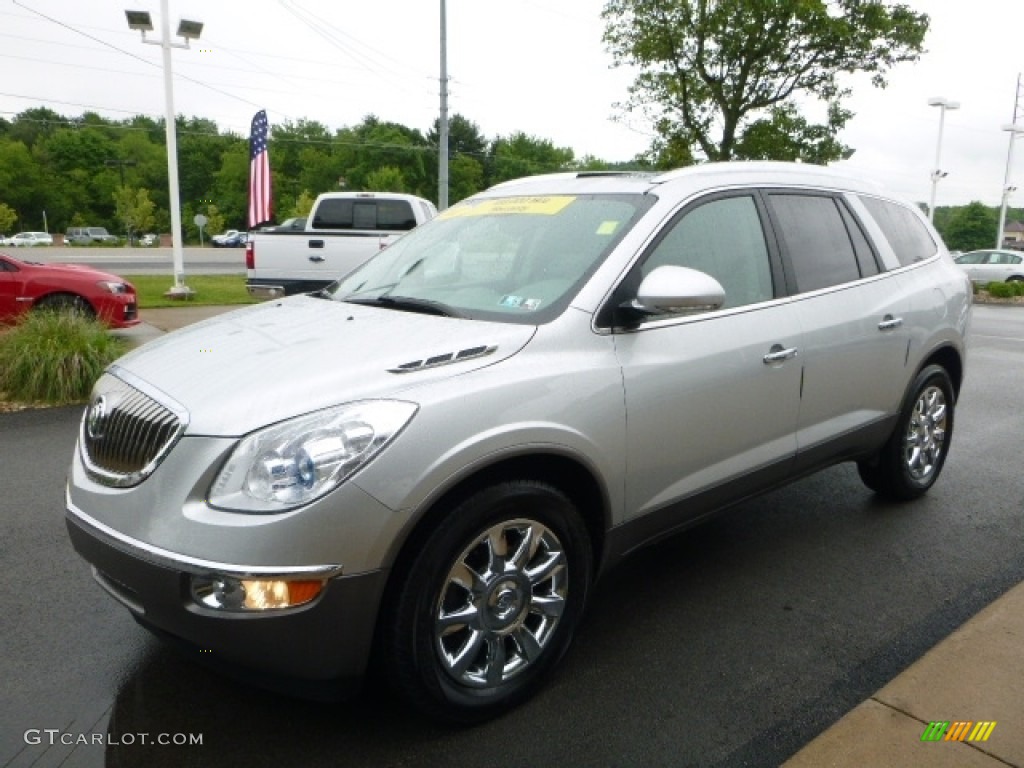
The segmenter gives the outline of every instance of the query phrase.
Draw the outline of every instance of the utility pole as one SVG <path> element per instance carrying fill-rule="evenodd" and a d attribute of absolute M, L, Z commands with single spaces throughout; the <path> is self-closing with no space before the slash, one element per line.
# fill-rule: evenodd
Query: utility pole
<path fill-rule="evenodd" d="M 136 166 L 137 162 L 132 160 L 112 159 L 105 160 L 105 165 L 109 167 L 117 166 L 119 170 L 121 188 L 125 187 L 124 168 L 126 166 Z"/>
<path fill-rule="evenodd" d="M 1024 125 L 1018 124 L 1018 118 L 1024 111 L 1022 107 L 1022 99 L 1024 95 L 1022 88 L 1021 75 L 1019 72 L 1017 80 L 1015 93 L 1013 117 L 1011 124 L 1002 127 L 1010 133 L 1008 151 L 1001 197 L 1001 205 L 995 246 L 998 250 L 1003 244 L 1008 198 L 1015 188 L 1011 186 L 1011 170 L 1013 158 L 1014 143 L 1018 133 L 1024 133 Z"/>
<path fill-rule="evenodd" d="M 448 207 L 449 176 L 448 149 L 448 86 L 447 61 L 446 0 L 440 0 L 440 106 L 439 129 L 439 174 L 438 207 L 441 212 Z"/>

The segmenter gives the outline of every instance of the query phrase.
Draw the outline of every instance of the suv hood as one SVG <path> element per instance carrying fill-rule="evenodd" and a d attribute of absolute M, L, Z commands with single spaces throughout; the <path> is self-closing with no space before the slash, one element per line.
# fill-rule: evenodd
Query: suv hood
<path fill-rule="evenodd" d="M 535 326 L 456 319 L 298 296 L 235 311 L 182 329 L 147 344 L 121 358 L 116 364 L 185 406 L 191 416 L 186 434 L 237 436 L 290 417 L 354 400 L 382 397 L 401 397 L 400 392 L 418 385 L 480 368 L 510 357 L 523 348 L 537 330 Z"/>

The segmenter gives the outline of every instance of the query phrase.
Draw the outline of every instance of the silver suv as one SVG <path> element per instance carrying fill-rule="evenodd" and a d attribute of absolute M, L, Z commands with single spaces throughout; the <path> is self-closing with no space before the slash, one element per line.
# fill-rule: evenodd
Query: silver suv
<path fill-rule="evenodd" d="M 435 716 L 468 723 L 498 714 L 534 691 L 568 647 L 597 575 L 631 552 L 737 502 L 828 465 L 854 460 L 867 487 L 887 497 L 908 501 L 926 492 L 939 476 L 950 445 L 971 307 L 970 285 L 919 211 L 866 183 L 821 168 L 773 162 L 700 166 L 663 174 L 561 174 L 504 183 L 455 206 L 409 234 L 325 291 L 246 308 L 164 337 L 121 358 L 98 382 L 84 417 L 67 488 L 67 525 L 75 547 L 94 567 L 94 577 L 145 625 L 208 652 L 196 656 L 307 692 L 345 693 L 363 676 L 371 658 L 402 697 Z"/>

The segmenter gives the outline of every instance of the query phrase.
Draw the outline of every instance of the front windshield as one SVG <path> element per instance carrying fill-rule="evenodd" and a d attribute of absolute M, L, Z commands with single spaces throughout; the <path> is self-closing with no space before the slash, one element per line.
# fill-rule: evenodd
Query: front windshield
<path fill-rule="evenodd" d="M 431 221 L 409 233 L 328 290 L 333 299 L 402 308 L 417 304 L 439 308 L 438 313 L 471 318 L 535 324 L 548 322 L 562 312 L 592 272 L 653 200 L 650 196 L 634 195 L 564 195 L 541 197 L 511 197 L 468 200 L 445 211 Z"/>

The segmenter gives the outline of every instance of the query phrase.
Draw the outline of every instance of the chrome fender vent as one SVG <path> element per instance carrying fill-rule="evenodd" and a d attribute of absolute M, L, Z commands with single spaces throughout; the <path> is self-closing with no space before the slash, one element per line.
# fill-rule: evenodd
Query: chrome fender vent
<path fill-rule="evenodd" d="M 388 372 L 397 374 L 414 372 L 483 357 L 490 355 L 498 348 L 494 345 L 490 346 L 483 345 L 464 349 L 459 351 L 435 355 L 428 358 L 411 361 L 388 369 Z"/>

